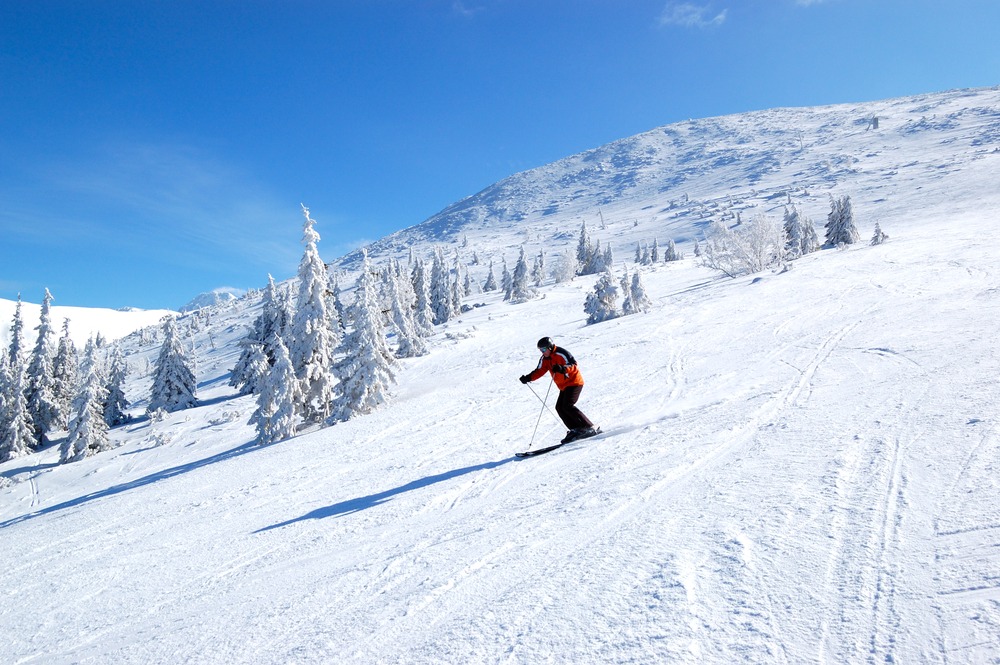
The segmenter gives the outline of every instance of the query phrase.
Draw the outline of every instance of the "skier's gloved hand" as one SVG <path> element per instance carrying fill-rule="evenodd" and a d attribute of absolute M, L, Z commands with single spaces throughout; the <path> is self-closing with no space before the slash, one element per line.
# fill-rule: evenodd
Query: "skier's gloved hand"
<path fill-rule="evenodd" d="M 557 364 L 552 366 L 552 370 L 557 373 L 566 375 L 567 371 L 567 367 L 565 365 L 561 365 Z"/>
<path fill-rule="evenodd" d="M 530 379 L 527 375 L 521 375 L 523 376 L 519 377 L 519 381 L 523 384 L 525 384 L 529 383 Z"/>

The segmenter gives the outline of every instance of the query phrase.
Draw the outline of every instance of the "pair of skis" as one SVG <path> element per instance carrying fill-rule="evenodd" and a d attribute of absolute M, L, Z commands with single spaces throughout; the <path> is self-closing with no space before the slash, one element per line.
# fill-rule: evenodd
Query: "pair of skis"
<path fill-rule="evenodd" d="M 515 456 L 519 458 L 531 457 L 539 455 L 558 449 L 565 445 L 601 434 L 602 432 L 601 427 L 596 427 L 594 433 L 578 437 L 565 442 L 561 442 L 547 447 L 515 453 Z"/>

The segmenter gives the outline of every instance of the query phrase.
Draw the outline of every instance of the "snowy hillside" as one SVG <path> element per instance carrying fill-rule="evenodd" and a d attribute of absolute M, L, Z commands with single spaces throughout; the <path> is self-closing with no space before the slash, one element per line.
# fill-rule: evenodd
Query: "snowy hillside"
<path fill-rule="evenodd" d="M 146 327 L 156 325 L 164 316 L 176 314 L 169 310 L 141 310 L 135 309 L 119 310 L 53 305 L 51 313 L 53 324 L 60 331 L 64 321 L 68 318 L 70 335 L 76 345 L 82 347 L 90 337 L 100 333 L 109 341 L 113 341 Z M 24 294 L 22 310 L 26 343 L 30 346 L 34 344 L 35 338 L 34 331 L 39 321 L 40 305 L 33 301 L 29 294 Z M 0 348 L 5 348 L 10 342 L 10 327 L 17 305 L 16 301 L 0 299 Z M 37 301 L 41 301 L 44 293 L 37 294 Z"/>
<path fill-rule="evenodd" d="M 511 178 L 375 245 L 373 256 L 427 254 L 446 241 L 479 280 L 489 259 L 512 261 L 521 245 L 555 255 L 574 247 L 581 220 L 625 262 L 639 241 L 697 238 L 710 219 L 779 212 L 789 199 L 822 228 L 831 195 L 851 195 L 863 243 L 804 256 L 788 271 L 727 280 L 689 258 L 643 271 L 652 311 L 587 326 L 582 306 L 594 277 L 543 287 L 541 298 L 516 306 L 484 293 L 468 299 L 483 306 L 437 330 L 428 356 L 403 361 L 393 400 L 378 412 L 266 447 L 253 445 L 252 398 L 234 396 L 227 383 L 239 341 L 257 310 L 254 296 L 180 317 L 178 326 L 197 355 L 200 407 L 112 430 L 117 449 L 65 466 L 50 449 L 0 465 L 0 661 L 22 663 L 913 663 L 1000 663 L 1000 400 L 998 227 L 1000 160 L 1000 88 L 827 108 L 779 110 L 672 125 Z M 587 380 L 580 406 L 607 433 L 536 458 L 517 459 L 540 421 L 534 447 L 557 440 L 564 431 L 518 378 L 536 363 L 535 340 L 544 334 L 573 351 Z M 138 414 L 149 392 L 148 362 L 158 350 L 155 334 L 147 330 L 122 340 L 133 370 L 128 388 Z M 867 246 L 876 220 L 891 237 L 885 245 Z M 544 398 L 547 382 L 530 386 Z"/>

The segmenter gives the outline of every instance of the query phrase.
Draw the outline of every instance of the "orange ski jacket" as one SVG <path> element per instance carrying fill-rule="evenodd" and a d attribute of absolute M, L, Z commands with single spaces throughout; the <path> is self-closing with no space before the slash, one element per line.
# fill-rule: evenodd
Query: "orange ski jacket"
<path fill-rule="evenodd" d="M 532 382 L 540 378 L 549 371 L 559 391 L 572 386 L 584 386 L 584 380 L 575 359 L 569 351 L 558 347 L 554 347 L 548 355 L 542 355 L 536 368 L 527 376 Z M 565 372 L 561 373 L 554 370 L 557 365 L 565 368 Z"/>

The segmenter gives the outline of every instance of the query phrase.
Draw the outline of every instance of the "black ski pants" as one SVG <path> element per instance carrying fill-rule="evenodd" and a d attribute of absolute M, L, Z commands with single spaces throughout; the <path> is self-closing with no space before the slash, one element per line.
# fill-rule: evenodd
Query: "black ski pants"
<path fill-rule="evenodd" d="M 592 427 L 593 424 L 582 411 L 575 406 L 582 392 L 583 386 L 570 386 L 561 390 L 555 406 L 555 410 L 563 421 L 567 428 L 571 430 Z"/>

